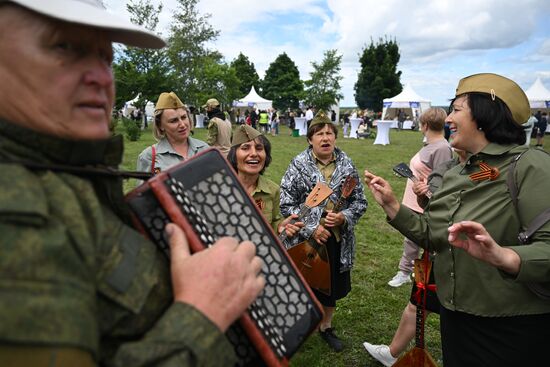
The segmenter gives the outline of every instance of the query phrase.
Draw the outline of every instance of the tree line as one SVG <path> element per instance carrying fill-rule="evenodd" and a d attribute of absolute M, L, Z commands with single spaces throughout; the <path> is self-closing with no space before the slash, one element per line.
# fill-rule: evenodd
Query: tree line
<path fill-rule="evenodd" d="M 313 61 L 309 80 L 302 80 L 297 67 L 293 60 L 284 52 L 276 57 L 266 70 L 264 78 L 260 79 L 253 62 L 242 52 L 228 64 L 221 53 L 208 47 L 218 38 L 220 32 L 210 25 L 210 14 L 200 14 L 197 8 L 198 0 L 177 0 L 177 7 L 173 13 L 167 38 L 168 46 L 160 50 L 149 50 L 117 45 L 113 67 L 117 92 L 116 108 L 121 108 L 125 102 L 139 95 L 138 106 L 143 106 L 147 100 L 154 101 L 162 91 L 173 91 L 189 105 L 200 106 L 209 98 L 215 97 L 226 106 L 248 94 L 252 85 L 264 97 L 273 101 L 273 107 L 279 110 L 298 109 L 300 101 L 318 108 L 328 109 L 343 98 L 340 82 L 344 78 L 340 75 L 342 56 L 336 49 L 325 51 L 320 62 Z M 384 38 L 375 43 L 372 39 L 359 56 L 361 67 L 355 87 L 355 98 L 358 108 L 380 111 L 382 107 L 382 99 L 398 94 L 403 89 L 400 80 L 401 72 L 396 70 L 400 56 L 397 40 Z M 131 0 L 126 4 L 132 22 L 158 33 L 159 16 L 163 8 L 162 2 L 155 6 L 151 0 Z"/>

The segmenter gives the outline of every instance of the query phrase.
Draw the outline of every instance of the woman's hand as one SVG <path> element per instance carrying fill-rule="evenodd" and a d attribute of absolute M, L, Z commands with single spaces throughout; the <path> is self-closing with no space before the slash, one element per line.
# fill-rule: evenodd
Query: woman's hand
<path fill-rule="evenodd" d="M 319 225 L 316 229 L 313 234 L 313 237 L 316 242 L 320 244 L 325 244 L 331 235 L 330 231 L 323 227 L 323 225 Z"/>
<path fill-rule="evenodd" d="M 298 215 L 296 214 L 292 214 L 281 222 L 278 227 L 278 232 L 280 235 L 283 231 L 286 232 L 286 236 L 290 238 L 296 235 L 304 225 L 304 223 L 302 222 L 293 222 L 298 219 Z"/>
<path fill-rule="evenodd" d="M 390 185 L 387 181 L 382 178 L 371 173 L 367 170 L 364 171 L 365 182 L 369 188 L 374 197 L 377 202 L 384 210 L 386 214 L 389 218 L 391 220 L 395 217 L 400 208 L 400 204 L 395 197 L 395 196 Z"/>
<path fill-rule="evenodd" d="M 416 196 L 426 196 L 426 194 L 429 190 L 429 187 L 425 179 L 421 179 L 414 181 L 412 185 L 412 189 Z"/>
<path fill-rule="evenodd" d="M 451 245 L 465 250 L 470 255 L 496 267 L 510 274 L 514 275 L 519 272 L 521 260 L 518 254 L 512 250 L 498 245 L 484 227 L 479 223 L 471 221 L 464 221 L 454 224 L 448 228 L 449 233 L 448 240 Z M 467 239 L 459 239 L 462 234 Z"/>
<path fill-rule="evenodd" d="M 326 216 L 325 219 L 325 227 L 330 228 L 336 227 L 341 225 L 345 223 L 345 217 L 342 212 L 335 213 L 331 211 L 328 211 Z"/>

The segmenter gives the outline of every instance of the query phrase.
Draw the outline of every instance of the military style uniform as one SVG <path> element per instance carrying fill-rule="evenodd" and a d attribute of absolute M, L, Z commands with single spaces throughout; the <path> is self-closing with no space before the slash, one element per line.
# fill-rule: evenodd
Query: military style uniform
<path fill-rule="evenodd" d="M 69 365 L 151 366 L 232 365 L 236 358 L 227 339 L 213 323 L 190 305 L 174 302 L 171 292 L 169 264 L 155 246 L 128 225 L 120 178 L 104 176 L 84 176 L 45 169 L 30 169 L 13 161 L 77 166 L 92 165 L 118 166 L 122 157 L 122 137 L 96 141 L 69 141 L 41 134 L 0 120 L 0 166 L 4 174 L 0 175 L 0 314 L 2 318 L 0 325 L 0 365 L 5 365 L 6 359 L 18 351 L 33 356 L 44 354 L 47 361 L 64 351 L 78 355 Z"/>
<path fill-rule="evenodd" d="M 174 165 L 183 161 L 184 159 L 171 145 L 166 138 L 162 138 L 155 146 L 156 151 L 155 164 L 155 173 L 161 172 Z M 152 162 L 152 148 L 150 145 L 140 153 L 137 160 L 137 170 L 144 172 L 151 172 Z M 188 137 L 188 159 L 200 152 L 209 148 L 208 144 L 201 140 L 190 137 Z"/>
<path fill-rule="evenodd" d="M 550 223 L 546 223 L 533 235 L 531 244 L 518 245 L 518 233 L 530 223 L 537 214 L 550 207 L 550 196 L 546 192 L 550 178 L 550 159 L 546 153 L 536 149 L 529 150 L 522 155 L 515 168 L 514 177 L 519 189 L 517 210 L 512 201 L 506 181 L 511 162 L 527 147 L 489 143 L 480 153 L 470 157 L 465 164 L 457 164 L 442 176 L 443 181 L 439 190 L 435 191 L 424 213 L 419 214 L 402 205 L 390 224 L 406 236 L 435 252 L 434 271 L 438 297 L 442 305 L 441 312 L 442 340 L 445 364 L 453 366 L 474 366 L 497 365 L 501 366 L 548 365 L 548 358 L 542 350 L 549 337 L 548 324 L 550 320 L 550 302 L 535 295 L 527 286 L 527 282 L 550 282 Z M 473 257 L 461 249 L 455 248 L 448 243 L 448 226 L 464 220 L 470 220 L 482 224 L 497 243 L 518 253 L 521 263 L 519 273 L 513 276 Z M 499 170 L 500 174 L 493 180 L 488 179 L 477 181 L 471 179 L 470 175 L 480 171 L 480 163 L 484 163 Z M 466 349 L 475 353 L 464 353 Z"/>
<path fill-rule="evenodd" d="M 277 228 L 282 219 L 279 208 L 280 194 L 280 189 L 278 185 L 272 181 L 260 175 L 258 179 L 256 188 L 251 195 L 264 216 L 267 222 L 270 223 L 276 234 L 278 234 Z"/>
<path fill-rule="evenodd" d="M 228 153 L 231 146 L 231 141 L 232 129 L 231 122 L 226 119 L 224 120 L 218 117 L 214 117 L 210 119 L 208 126 L 208 132 L 207 143 L 211 146 L 218 148 L 222 152 L 225 157 Z"/>

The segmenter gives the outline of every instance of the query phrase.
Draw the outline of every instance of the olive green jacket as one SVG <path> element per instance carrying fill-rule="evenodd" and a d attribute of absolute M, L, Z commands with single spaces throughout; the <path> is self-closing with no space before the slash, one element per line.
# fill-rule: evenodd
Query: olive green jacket
<path fill-rule="evenodd" d="M 519 245 L 517 238 L 520 228 L 525 228 L 537 214 L 550 207 L 550 197 L 548 190 L 550 179 L 550 158 L 545 152 L 533 149 L 523 154 L 515 169 L 515 177 L 519 190 L 517 211 L 512 202 L 506 182 L 510 162 L 521 152 L 525 150 L 525 146 L 488 144 L 480 153 L 472 157 L 463 165 L 457 164 L 444 174 L 441 188 L 435 192 L 423 214 L 414 213 L 403 205 L 390 224 L 414 242 L 437 252 L 434 270 L 438 296 L 443 306 L 449 309 L 481 316 L 505 316 L 550 313 L 550 302 L 537 297 L 525 286 L 526 282 L 550 282 L 550 222 L 546 224 L 537 231 L 529 245 Z M 463 250 L 452 247 L 448 242 L 448 228 L 452 223 L 469 220 L 481 223 L 499 245 L 508 247 L 518 253 L 521 259 L 521 267 L 517 276 L 511 276 L 482 261 L 473 258 Z M 478 162 L 486 162 L 489 166 L 498 168 L 500 175 L 494 180 L 472 181 L 468 175 L 479 171 Z"/>
<path fill-rule="evenodd" d="M 0 288 L 0 346 L 71 348 L 89 353 L 97 365 L 120 366 L 154 366 L 229 365 L 234 362 L 234 353 L 226 338 L 213 323 L 190 305 L 173 302 L 170 281 L 169 264 L 154 245 L 126 224 L 127 218 L 120 179 L 100 176 L 83 176 L 45 169 L 30 169 L 13 161 L 23 160 L 47 164 L 53 163 L 77 166 L 103 164 L 116 168 L 122 159 L 122 139 L 118 137 L 101 141 L 68 141 L 40 134 L 0 120 Z"/>
<path fill-rule="evenodd" d="M 256 188 L 252 194 L 252 196 L 265 218 L 267 222 L 271 225 L 276 234 L 278 234 L 277 228 L 282 219 L 279 208 L 280 194 L 280 187 L 272 181 L 260 175 L 257 184 Z"/>

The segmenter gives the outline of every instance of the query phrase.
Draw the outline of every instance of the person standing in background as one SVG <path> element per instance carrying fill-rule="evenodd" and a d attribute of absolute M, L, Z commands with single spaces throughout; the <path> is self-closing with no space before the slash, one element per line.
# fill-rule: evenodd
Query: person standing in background
<path fill-rule="evenodd" d="M 231 122 L 227 118 L 225 113 L 220 108 L 220 104 L 217 99 L 211 98 L 203 106 L 206 110 L 209 121 L 208 126 L 207 143 L 211 146 L 219 149 L 225 157 L 226 156 L 231 146 L 232 128 Z"/>
<path fill-rule="evenodd" d="M 409 165 L 414 175 L 418 180 L 425 181 L 433 169 L 442 163 L 451 159 L 452 155 L 451 147 L 444 137 L 444 127 L 447 114 L 442 108 L 428 108 L 420 117 L 420 129 L 425 139 L 425 144 L 412 158 Z M 387 284 L 392 287 L 399 287 L 404 284 L 411 282 L 411 275 L 413 271 L 414 260 L 418 258 L 420 250 L 419 246 L 405 236 L 403 244 L 403 253 L 399 263 L 399 269 L 397 273 Z M 402 202 L 406 206 L 418 213 L 422 213 L 423 209 L 417 204 L 417 197 L 413 191 L 413 180 L 407 180 Z"/>

